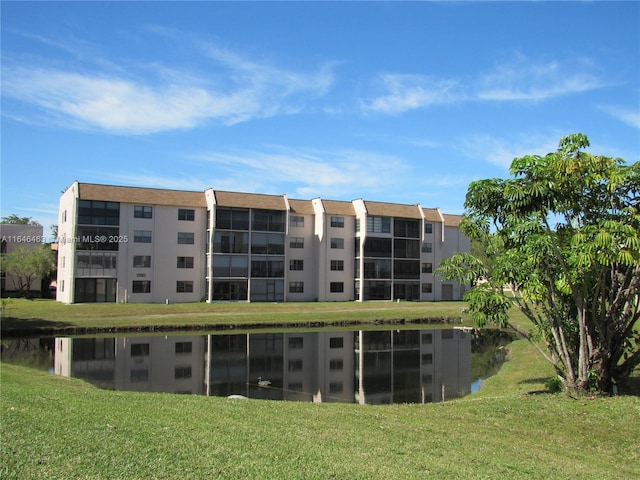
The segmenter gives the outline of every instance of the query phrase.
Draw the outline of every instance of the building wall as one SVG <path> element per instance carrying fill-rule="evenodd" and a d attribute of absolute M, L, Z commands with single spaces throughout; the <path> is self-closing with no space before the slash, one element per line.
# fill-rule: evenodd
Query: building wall
<path fill-rule="evenodd" d="M 57 299 L 62 302 L 94 301 L 147 302 L 153 303 L 211 301 L 343 301 L 377 299 L 385 300 L 402 299 L 433 301 L 444 299 L 461 299 L 464 287 L 443 282 L 432 274 L 441 260 L 458 250 L 469 251 L 470 243 L 458 230 L 459 216 L 441 215 L 438 209 L 423 210 L 419 205 L 388 204 L 362 201 L 290 200 L 285 196 L 263 195 L 213 191 L 191 192 L 74 183 L 60 198 L 59 231 L 60 238 Z M 104 227 L 115 239 L 118 246 L 105 253 L 86 253 L 88 249 L 101 248 L 81 241 L 88 227 L 79 223 L 79 206 L 99 199 L 119 204 L 118 224 Z M 365 276 L 365 244 L 370 238 L 385 239 L 394 246 L 389 258 L 390 274 L 383 281 L 382 294 L 371 295 L 371 284 Z M 420 246 L 419 255 L 406 259 L 395 244 L 404 237 L 394 233 L 394 219 L 419 222 L 421 232 L 406 239 Z M 283 215 L 284 231 L 254 229 L 253 216 L 257 210 Z M 253 249 L 254 243 L 265 234 L 283 238 L 284 248 L 282 254 Z M 251 223 L 238 229 L 218 223 L 230 211 L 246 211 Z M 419 276 L 403 277 L 394 272 L 394 262 L 409 261 L 420 266 Z M 367 222 L 370 217 L 385 217 L 391 225 L 390 230 L 367 232 Z M 284 270 L 272 276 L 254 267 L 254 261 L 269 260 L 269 268 L 282 262 Z M 245 251 L 223 251 L 222 234 L 225 242 L 246 242 Z M 106 289 L 107 293 L 95 297 L 76 291 L 77 286 Z M 178 242 L 179 234 L 190 235 L 191 243 Z M 192 212 L 189 218 L 179 218 L 179 212 Z M 270 289 L 275 285 L 276 291 L 264 294 L 259 289 Z M 223 275 L 226 261 L 230 266 Z"/>
<path fill-rule="evenodd" d="M 294 213 L 289 212 L 288 231 L 285 241 L 285 301 L 312 301 L 317 300 L 317 286 L 318 270 L 317 253 L 314 216 L 298 212 Z M 302 239 L 302 248 L 299 248 L 300 244 L 299 239 Z M 296 220 L 302 218 L 302 225 Z M 302 288 L 302 292 L 296 291 Z"/>

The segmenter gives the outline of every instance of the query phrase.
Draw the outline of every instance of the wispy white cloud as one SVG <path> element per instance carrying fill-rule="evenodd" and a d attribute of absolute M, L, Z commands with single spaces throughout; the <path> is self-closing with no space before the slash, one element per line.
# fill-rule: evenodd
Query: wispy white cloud
<path fill-rule="evenodd" d="M 468 78 L 441 78 L 424 75 L 386 74 L 379 76 L 378 83 L 382 85 L 384 93 L 362 104 L 362 110 L 393 114 L 445 104 L 473 101 L 541 101 L 556 97 L 584 92 L 605 86 L 606 82 L 597 74 L 589 61 L 537 61 L 518 54 L 513 60 L 497 65 L 487 72 L 479 73 Z"/>
<path fill-rule="evenodd" d="M 363 195 L 363 193 L 380 191 L 392 185 L 398 185 L 406 181 L 406 176 L 410 168 L 403 160 L 395 156 L 349 149 L 328 151 L 309 149 L 294 149 L 278 146 L 274 146 L 262 151 L 246 151 L 230 153 L 222 152 L 211 152 L 200 155 L 196 158 L 208 164 L 215 164 L 219 179 L 241 179 L 245 186 L 240 191 L 247 191 L 246 183 L 252 184 L 255 191 L 262 193 L 285 193 L 284 191 L 274 192 L 274 188 L 285 189 L 293 187 L 294 191 L 287 191 L 291 195 L 297 195 L 303 198 L 322 196 L 326 198 L 350 198 Z"/>
<path fill-rule="evenodd" d="M 126 66 L 102 68 L 110 62 L 92 61 L 90 65 L 68 67 L 9 64 L 3 67 L 3 96 L 35 109 L 35 117 L 80 129 L 96 129 L 121 134 L 145 134 L 169 130 L 193 128 L 212 121 L 228 125 L 252 119 L 297 112 L 304 108 L 309 99 L 324 95 L 334 82 L 331 64 L 322 65 L 312 72 L 300 72 L 254 61 L 232 51 L 211 47 L 203 57 L 204 71 L 182 73 L 174 68 L 156 64 L 138 65 L 128 70 Z M 14 118 L 25 120 L 30 117 L 11 107 L 5 113 Z M 206 65 L 206 58 L 214 60 L 215 65 Z"/>
<path fill-rule="evenodd" d="M 560 96 L 579 93 L 603 87 L 605 83 L 599 76 L 591 71 L 592 67 L 586 62 L 562 62 L 555 60 L 537 62 L 519 54 L 513 61 L 496 66 L 493 70 L 480 75 L 477 84 L 477 90 L 475 97 L 480 100 L 509 101 L 538 101 Z"/>
<path fill-rule="evenodd" d="M 601 110 L 604 111 L 613 117 L 630 126 L 635 128 L 640 129 L 640 109 L 636 108 L 634 109 L 611 105 L 605 105 L 600 107 Z"/>
<path fill-rule="evenodd" d="M 463 138 L 458 142 L 458 149 L 468 158 L 490 163 L 506 169 L 508 169 L 514 159 L 528 155 L 545 155 L 548 153 L 556 151 L 558 146 L 558 139 L 562 136 L 556 132 L 548 135 L 533 134 L 531 135 L 519 135 L 508 138 L 500 138 L 489 135 L 474 135 Z"/>
<path fill-rule="evenodd" d="M 374 99 L 369 103 L 363 103 L 363 109 L 384 113 L 394 114 L 416 109 L 429 107 L 435 105 L 450 103 L 464 99 L 464 93 L 461 85 L 455 80 L 440 79 L 433 77 L 422 75 L 396 74 L 385 74 L 380 76 L 379 80 L 386 93 Z"/>

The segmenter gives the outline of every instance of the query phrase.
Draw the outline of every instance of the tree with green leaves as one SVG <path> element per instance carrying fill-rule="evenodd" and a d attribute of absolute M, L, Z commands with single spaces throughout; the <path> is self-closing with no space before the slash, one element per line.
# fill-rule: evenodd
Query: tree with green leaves
<path fill-rule="evenodd" d="M 533 324 L 534 328 L 527 335 L 534 344 L 541 338 L 547 346 L 539 350 L 553 366 L 566 389 L 573 394 L 588 391 L 612 392 L 623 387 L 640 362 L 640 191 L 640 162 L 629 165 L 620 159 L 594 155 L 583 150 L 590 145 L 584 134 L 574 134 L 561 138 L 558 150 L 543 156 L 532 155 L 514 159 L 510 169 L 512 178 L 479 180 L 470 184 L 465 201 L 465 217 L 460 229 L 486 246 L 493 263 L 490 269 L 482 261 L 467 253 L 458 253 L 442 262 L 436 273 L 446 278 L 468 283 L 481 276 L 488 278 L 488 282 L 473 287 L 465 295 L 469 310 L 479 327 L 491 323 L 503 326 L 508 324 L 508 309 L 514 303 Z M 505 285 L 516 293 L 508 298 L 504 292 Z"/>
<path fill-rule="evenodd" d="M 38 278 L 45 278 L 55 270 L 56 266 L 56 256 L 54 251 L 47 245 L 41 245 L 35 248 L 19 247 L 12 251 L 1 255 L 0 260 L 1 271 L 8 276 L 12 277 L 20 295 L 28 295 L 31 290 L 33 282 Z"/>
<path fill-rule="evenodd" d="M 30 217 L 21 217 L 15 214 L 10 214 L 12 215 L 6 216 L 1 218 L 0 223 L 3 224 L 31 225 L 40 226 L 40 223 L 34 220 Z"/>

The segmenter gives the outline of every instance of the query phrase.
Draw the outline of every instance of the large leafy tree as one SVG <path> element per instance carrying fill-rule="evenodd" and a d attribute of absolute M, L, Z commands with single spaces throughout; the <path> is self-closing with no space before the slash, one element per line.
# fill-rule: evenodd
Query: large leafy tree
<path fill-rule="evenodd" d="M 510 171 L 512 178 L 480 180 L 470 184 L 465 201 L 465 218 L 462 227 L 466 234 L 485 244 L 493 263 L 490 269 L 480 260 L 467 253 L 459 253 L 444 261 L 436 272 L 444 277 L 464 282 L 472 281 L 479 276 L 486 276 L 490 282 L 474 286 L 466 295 L 470 311 L 478 324 L 495 323 L 504 326 L 508 321 L 507 310 L 514 302 L 534 325 L 529 339 L 544 339 L 547 349 L 539 349 L 551 363 L 569 391 L 582 392 L 592 389 L 607 392 L 623 387 L 640 360 L 640 162 L 629 165 L 620 159 L 594 155 L 584 150 L 590 144 L 584 134 L 573 134 L 562 138 L 557 151 L 543 156 L 532 155 L 514 159 Z M 510 286 L 516 293 L 506 296 L 504 286 Z"/>
<path fill-rule="evenodd" d="M 1 218 L 0 223 L 5 224 L 33 225 L 38 226 L 41 224 L 34 220 L 30 217 L 21 217 L 16 214 L 12 214 Z"/>
<path fill-rule="evenodd" d="M 0 264 L 2 272 L 13 276 L 18 291 L 21 295 L 25 295 L 29 293 L 36 278 L 44 278 L 53 272 L 56 267 L 56 259 L 55 252 L 47 245 L 41 245 L 35 248 L 19 247 L 9 253 L 2 254 L 0 258 Z"/>

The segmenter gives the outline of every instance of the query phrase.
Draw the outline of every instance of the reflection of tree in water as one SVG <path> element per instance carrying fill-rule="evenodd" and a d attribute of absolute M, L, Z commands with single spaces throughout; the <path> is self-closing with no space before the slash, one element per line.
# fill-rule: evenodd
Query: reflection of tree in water
<path fill-rule="evenodd" d="M 472 380 L 488 378 L 498 372 L 503 363 L 506 361 L 508 353 L 507 345 L 515 339 L 514 333 L 496 329 L 485 329 L 483 330 L 475 330 L 472 339 L 472 369 L 471 376 Z"/>
<path fill-rule="evenodd" d="M 20 338 L 18 339 L 3 339 L 0 343 L 0 357 L 3 362 L 14 363 L 41 370 L 49 370 L 53 367 L 54 351 L 54 338 Z"/>

